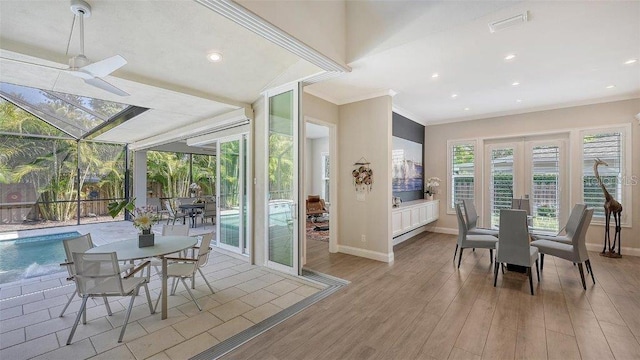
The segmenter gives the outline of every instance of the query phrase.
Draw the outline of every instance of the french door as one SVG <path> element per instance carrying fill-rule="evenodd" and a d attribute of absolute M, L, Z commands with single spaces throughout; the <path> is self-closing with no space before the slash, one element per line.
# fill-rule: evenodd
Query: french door
<path fill-rule="evenodd" d="M 485 212 L 488 216 L 489 225 L 495 229 L 499 224 L 499 213 L 501 209 L 510 209 L 512 198 L 521 199 L 529 199 L 531 219 L 531 225 L 534 230 L 554 232 L 558 231 L 568 215 L 568 190 L 565 186 L 568 175 L 568 168 L 566 164 L 566 149 L 565 142 L 561 139 L 543 139 L 489 144 L 485 146 L 485 184 L 488 184 L 486 195 Z"/>
<path fill-rule="evenodd" d="M 298 178 L 299 114 L 299 84 L 294 84 L 268 91 L 265 98 L 267 109 L 266 130 L 267 134 L 266 151 L 267 157 L 266 172 L 268 188 L 266 203 L 266 219 L 265 223 L 267 236 L 265 248 L 266 252 L 267 266 L 285 272 L 297 275 L 299 271 L 298 194 L 299 189 Z"/>
<path fill-rule="evenodd" d="M 247 244 L 248 224 L 248 202 L 247 169 L 247 134 L 241 134 L 219 140 L 217 146 L 217 170 L 218 174 L 217 189 L 217 245 L 222 248 L 239 253 L 248 253 L 249 249 Z"/>

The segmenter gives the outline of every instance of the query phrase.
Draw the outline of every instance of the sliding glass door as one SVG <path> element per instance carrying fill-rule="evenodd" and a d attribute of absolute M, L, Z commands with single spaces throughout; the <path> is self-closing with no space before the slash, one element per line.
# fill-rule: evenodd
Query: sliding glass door
<path fill-rule="evenodd" d="M 297 274 L 299 269 L 298 234 L 298 140 L 298 85 L 294 85 L 269 92 L 266 97 L 267 111 L 267 179 L 268 187 L 266 211 L 266 225 L 267 241 L 266 246 L 267 266 L 290 273 Z"/>

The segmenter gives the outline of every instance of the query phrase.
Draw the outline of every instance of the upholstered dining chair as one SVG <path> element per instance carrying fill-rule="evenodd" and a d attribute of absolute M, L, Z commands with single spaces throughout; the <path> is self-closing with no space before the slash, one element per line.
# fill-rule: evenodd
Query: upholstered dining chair
<path fill-rule="evenodd" d="M 540 279 L 538 264 L 538 248 L 529 245 L 529 236 L 527 224 L 527 214 L 525 210 L 514 210 L 504 209 L 500 211 L 500 219 L 499 240 L 496 246 L 496 256 L 494 274 L 494 288 L 497 284 L 498 270 L 499 266 L 504 263 L 526 267 L 529 280 L 531 295 L 534 295 L 532 275 L 532 267 L 535 263 L 537 273 L 538 283 Z"/>
<path fill-rule="evenodd" d="M 575 233 L 571 238 L 571 243 L 568 244 L 556 241 L 542 239 L 533 241 L 530 245 L 538 248 L 540 255 L 540 270 L 544 265 L 544 255 L 549 255 L 561 258 L 572 262 L 577 265 L 580 273 L 583 289 L 587 290 L 584 275 L 582 263 L 585 263 L 587 269 L 591 274 L 592 280 L 595 285 L 595 279 L 589 258 L 588 252 L 586 248 L 586 233 L 592 218 L 594 209 L 590 208 L 585 210 L 582 214 Z"/>
<path fill-rule="evenodd" d="M 463 204 L 465 213 L 466 221 L 468 228 L 468 235 L 487 235 L 498 236 L 498 230 L 491 229 L 487 228 L 477 228 L 478 215 L 474 204 L 472 200 L 468 199 L 463 199 Z"/>
<path fill-rule="evenodd" d="M 459 202 L 456 206 L 456 211 L 458 222 L 458 238 L 454 255 L 454 260 L 459 247 L 460 251 L 457 268 L 459 269 L 464 248 L 484 248 L 490 250 L 490 261 L 493 262 L 493 250 L 495 247 L 498 240 L 495 236 L 487 235 L 468 235 L 468 228 L 463 215 L 462 205 Z"/>
<path fill-rule="evenodd" d="M 533 240 L 548 240 L 555 241 L 567 244 L 572 244 L 572 238 L 576 235 L 576 231 L 583 214 L 586 209 L 586 205 L 582 204 L 575 204 L 571 212 L 568 220 L 564 228 L 559 231 L 557 235 L 550 235 L 538 234 L 532 235 Z M 564 229 L 565 235 L 560 235 Z"/>
<path fill-rule="evenodd" d="M 118 264 L 117 256 L 115 252 L 110 253 L 73 253 L 73 260 L 75 271 L 75 279 L 78 292 L 82 298 L 82 303 L 77 315 L 66 344 L 70 345 L 73 338 L 82 314 L 86 313 L 86 304 L 89 297 L 98 296 L 102 297 L 111 296 L 130 296 L 131 298 L 120 334 L 118 342 L 122 341 L 136 296 L 141 286 L 145 289 L 147 301 L 151 315 L 155 312 L 152 306 L 150 295 L 147 285 L 149 281 L 149 277 L 133 277 L 133 275 L 142 270 L 150 264 L 146 262 L 134 269 L 126 276 L 121 276 L 121 270 Z M 82 324 L 86 324 L 86 319 L 84 319 Z"/>

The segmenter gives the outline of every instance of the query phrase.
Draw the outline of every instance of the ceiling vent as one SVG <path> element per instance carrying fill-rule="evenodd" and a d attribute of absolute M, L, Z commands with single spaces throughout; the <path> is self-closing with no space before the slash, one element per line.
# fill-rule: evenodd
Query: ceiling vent
<path fill-rule="evenodd" d="M 528 11 L 524 11 L 524 12 L 508 18 L 499 20 L 488 24 L 490 32 L 493 33 L 500 31 L 512 26 L 518 25 L 524 23 L 528 21 Z"/>

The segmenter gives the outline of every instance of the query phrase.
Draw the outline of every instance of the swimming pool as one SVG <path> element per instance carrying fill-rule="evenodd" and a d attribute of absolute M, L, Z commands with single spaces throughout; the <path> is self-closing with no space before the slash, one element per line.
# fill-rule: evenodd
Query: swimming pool
<path fill-rule="evenodd" d="M 58 264 L 63 263 L 66 256 L 62 242 L 63 240 L 81 235 L 78 231 L 68 232 L 19 238 L 11 240 L 0 241 L 0 284 L 28 278 L 32 278 L 63 271 L 67 270 Z"/>

